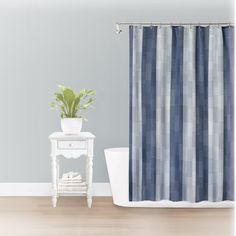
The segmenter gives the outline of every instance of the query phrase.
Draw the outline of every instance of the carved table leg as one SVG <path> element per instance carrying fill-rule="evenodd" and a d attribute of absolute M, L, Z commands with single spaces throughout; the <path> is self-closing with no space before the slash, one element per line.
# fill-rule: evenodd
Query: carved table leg
<path fill-rule="evenodd" d="M 51 164 L 52 172 L 52 203 L 53 207 L 56 207 L 57 201 L 57 163 L 56 156 L 52 156 Z"/>
<path fill-rule="evenodd" d="M 87 204 L 90 209 L 92 205 L 92 184 L 93 168 L 93 158 L 92 156 L 88 156 L 87 159 L 87 166 L 86 170 L 87 174 L 86 172 L 87 180 L 87 188 L 88 186 L 87 193 Z"/>

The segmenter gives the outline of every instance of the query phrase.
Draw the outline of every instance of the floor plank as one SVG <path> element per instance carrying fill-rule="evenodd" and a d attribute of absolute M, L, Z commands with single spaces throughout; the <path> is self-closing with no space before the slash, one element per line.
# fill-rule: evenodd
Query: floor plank
<path fill-rule="evenodd" d="M 154 208 L 150 209 L 146 208 L 124 208 L 113 205 L 110 197 L 98 197 L 94 198 L 93 207 L 90 209 L 87 208 L 85 197 L 60 197 L 57 208 L 53 209 L 51 206 L 51 201 L 49 197 L 0 197 L 0 235 L 3 236 L 82 236 L 129 236 L 150 236 L 154 235 L 163 236 L 233 236 L 233 219 L 234 213 L 233 209 L 166 209 Z"/>

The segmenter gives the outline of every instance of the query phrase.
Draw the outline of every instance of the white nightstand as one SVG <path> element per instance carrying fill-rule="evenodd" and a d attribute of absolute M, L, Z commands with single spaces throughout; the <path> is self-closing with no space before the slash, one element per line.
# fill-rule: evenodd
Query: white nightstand
<path fill-rule="evenodd" d="M 52 181 L 52 201 L 53 207 L 56 207 L 57 199 L 61 193 L 87 194 L 87 204 L 90 209 L 92 205 L 92 187 L 93 165 L 93 147 L 95 136 L 88 132 L 82 132 L 78 134 L 74 134 L 68 135 L 61 132 L 55 132 L 50 135 L 49 138 L 51 142 L 51 159 Z M 84 183 L 82 188 L 80 185 L 73 189 L 69 187 L 62 189 L 58 188 L 60 182 L 59 171 L 59 159 L 62 157 L 69 159 L 74 158 L 74 159 L 78 158 L 83 155 L 87 156 L 86 157 L 86 179 Z"/>

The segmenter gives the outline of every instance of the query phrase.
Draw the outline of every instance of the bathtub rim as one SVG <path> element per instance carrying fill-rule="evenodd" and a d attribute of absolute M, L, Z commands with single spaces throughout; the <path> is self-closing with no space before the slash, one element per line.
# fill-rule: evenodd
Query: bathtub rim
<path fill-rule="evenodd" d="M 110 148 L 106 148 L 105 147 L 104 152 L 109 152 L 120 153 L 124 153 L 129 152 L 129 147 L 112 147 Z"/>

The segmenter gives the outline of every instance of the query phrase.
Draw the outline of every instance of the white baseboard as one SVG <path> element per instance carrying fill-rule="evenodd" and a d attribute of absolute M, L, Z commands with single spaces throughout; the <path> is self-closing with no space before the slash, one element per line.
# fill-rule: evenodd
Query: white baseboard
<path fill-rule="evenodd" d="M 51 194 L 51 183 L 0 183 L 0 196 L 50 196 Z M 111 192 L 110 185 L 109 183 L 93 183 L 93 195 L 96 196 L 111 196 Z"/>

